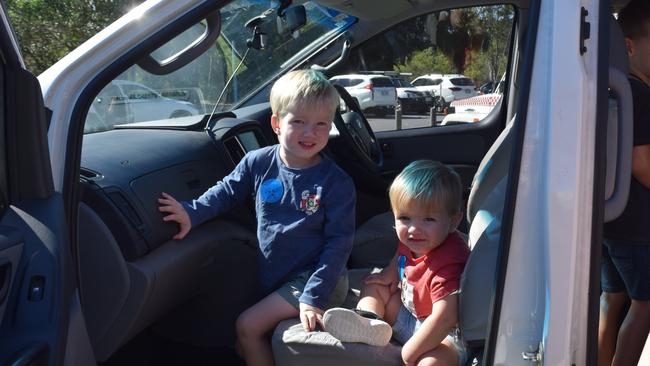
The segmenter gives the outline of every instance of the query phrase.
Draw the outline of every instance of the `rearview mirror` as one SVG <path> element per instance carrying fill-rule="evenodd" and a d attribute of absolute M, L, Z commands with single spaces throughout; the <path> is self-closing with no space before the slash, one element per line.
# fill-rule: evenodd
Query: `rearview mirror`
<path fill-rule="evenodd" d="M 277 29 L 279 34 L 289 33 L 293 33 L 299 29 L 306 24 L 306 12 L 304 6 L 300 5 L 291 6 L 283 10 L 282 9 L 278 10 L 277 25 Z"/>

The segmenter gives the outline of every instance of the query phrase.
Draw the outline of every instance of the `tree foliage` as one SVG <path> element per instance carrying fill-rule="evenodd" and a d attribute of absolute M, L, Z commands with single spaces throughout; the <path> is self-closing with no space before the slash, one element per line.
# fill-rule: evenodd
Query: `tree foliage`
<path fill-rule="evenodd" d="M 433 72 L 440 73 L 450 73 L 454 72 L 454 67 L 451 63 L 449 58 L 439 48 L 434 52 L 430 46 L 422 50 L 414 51 L 411 55 L 406 58 L 406 62 L 403 64 L 398 64 L 394 66 L 394 71 L 407 73 L 411 73 L 414 75 L 419 75 L 428 74 Z"/>
<path fill-rule="evenodd" d="M 35 74 L 39 74 L 82 43 L 132 8 L 144 0 L 6 0 L 9 16 L 12 21 L 27 67 Z"/>

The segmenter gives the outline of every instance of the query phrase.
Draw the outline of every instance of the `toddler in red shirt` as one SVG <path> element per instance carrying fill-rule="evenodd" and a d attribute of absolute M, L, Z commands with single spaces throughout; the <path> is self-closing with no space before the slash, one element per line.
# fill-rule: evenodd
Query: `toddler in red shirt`
<path fill-rule="evenodd" d="M 402 356 L 405 365 L 464 365 L 466 355 L 465 348 L 457 335 L 458 311 L 458 294 L 461 274 L 469 254 L 468 247 L 456 230 L 461 218 L 462 186 L 458 173 L 438 162 L 420 159 L 408 165 L 395 179 L 391 185 L 389 193 L 399 243 L 397 253 L 386 268 L 366 278 L 356 310 L 337 308 L 328 310 L 324 316 L 324 329 L 343 342 L 359 342 L 377 346 L 384 346 L 393 338 L 403 345 Z"/>

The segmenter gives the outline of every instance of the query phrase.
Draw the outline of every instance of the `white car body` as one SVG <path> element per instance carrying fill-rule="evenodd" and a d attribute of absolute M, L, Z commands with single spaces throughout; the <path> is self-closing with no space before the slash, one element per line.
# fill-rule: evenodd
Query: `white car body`
<path fill-rule="evenodd" d="M 490 113 L 502 98 L 502 94 L 486 94 L 455 101 L 450 104 L 454 111 L 455 112 L 445 115 L 440 125 L 447 125 L 453 123 L 475 123 L 480 121 Z"/>
<path fill-rule="evenodd" d="M 142 84 L 126 80 L 115 79 L 103 89 L 93 103 L 88 117 L 96 120 L 88 120 L 85 127 L 85 132 L 91 132 L 96 130 L 107 129 L 119 124 L 131 123 L 165 119 L 191 116 L 199 114 L 199 109 L 190 102 L 172 99 L 163 96 L 157 91 Z"/>
<path fill-rule="evenodd" d="M 346 75 L 338 75 L 329 79 L 334 83 L 340 83 L 357 102 L 363 111 L 372 109 L 384 111 L 394 108 L 397 96 L 395 87 L 389 77 L 380 75 L 368 74 L 350 74 Z M 378 85 L 377 81 L 381 81 L 382 85 Z"/>
<path fill-rule="evenodd" d="M 478 93 L 474 84 L 470 79 L 463 75 L 457 74 L 428 74 L 417 77 L 410 82 L 419 90 L 429 92 L 432 96 L 443 97 L 443 104 L 448 104 L 455 100 L 458 100 L 475 96 Z M 458 86 L 454 81 L 458 80 Z"/>

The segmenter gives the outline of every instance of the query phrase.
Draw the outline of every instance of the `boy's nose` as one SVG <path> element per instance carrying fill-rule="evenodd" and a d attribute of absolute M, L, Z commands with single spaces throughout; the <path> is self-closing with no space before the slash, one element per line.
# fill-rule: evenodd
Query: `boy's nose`
<path fill-rule="evenodd" d="M 408 229 L 409 234 L 410 233 L 414 233 L 418 231 L 420 229 L 415 225 L 410 225 Z"/>
<path fill-rule="evenodd" d="M 314 126 L 313 126 L 309 124 L 305 124 L 304 130 L 303 131 L 303 135 L 310 136 L 314 135 L 315 134 L 315 130 Z"/>

